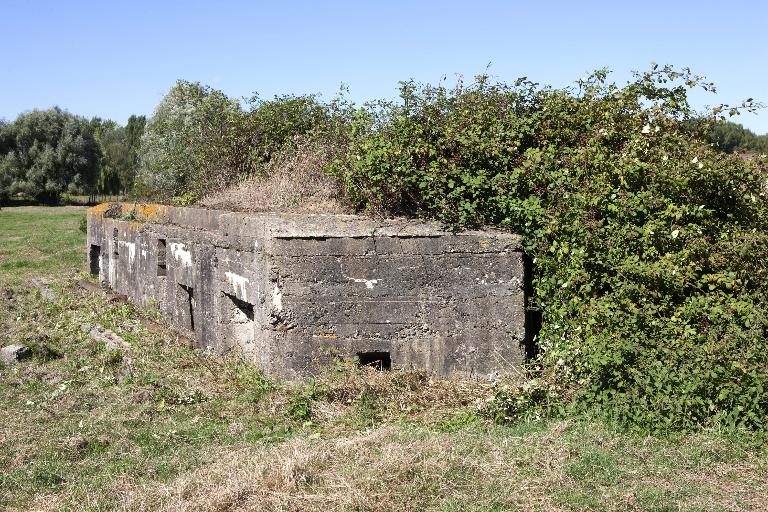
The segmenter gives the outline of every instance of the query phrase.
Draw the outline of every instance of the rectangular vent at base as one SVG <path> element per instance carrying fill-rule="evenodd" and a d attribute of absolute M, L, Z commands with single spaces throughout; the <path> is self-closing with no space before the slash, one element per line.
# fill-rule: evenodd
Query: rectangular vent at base
<path fill-rule="evenodd" d="M 359 352 L 356 354 L 358 363 L 361 366 L 371 367 L 380 371 L 386 371 L 391 370 L 391 360 L 390 353 L 385 351 L 374 351 L 370 352 Z"/>

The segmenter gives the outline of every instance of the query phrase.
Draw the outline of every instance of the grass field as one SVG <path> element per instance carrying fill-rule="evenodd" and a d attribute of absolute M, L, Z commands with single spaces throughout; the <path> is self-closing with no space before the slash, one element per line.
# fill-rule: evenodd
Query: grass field
<path fill-rule="evenodd" d="M 659 511 L 768 510 L 768 453 L 761 434 L 708 431 L 662 436 L 620 431 L 597 418 L 579 417 L 498 426 L 478 414 L 476 405 L 490 393 L 486 383 L 470 381 L 435 381 L 423 372 L 378 372 L 336 367 L 314 380 L 293 386 L 267 379 L 248 365 L 198 353 L 183 346 L 173 333 L 148 329 L 141 320 L 155 314 L 88 294 L 75 285 L 84 263 L 84 234 L 78 229 L 85 209 L 21 207 L 0 209 L 0 346 L 20 341 L 34 349 L 32 358 L 11 366 L 0 366 L 0 510 L 319 510 L 328 511 L 398 510 L 473 511 L 502 510 L 649 510 Z M 82 324 L 107 326 L 125 338 L 131 348 L 118 353 L 90 339 Z M 57 304 L 46 302 L 29 282 L 33 278 L 47 279 L 58 296 Z"/>

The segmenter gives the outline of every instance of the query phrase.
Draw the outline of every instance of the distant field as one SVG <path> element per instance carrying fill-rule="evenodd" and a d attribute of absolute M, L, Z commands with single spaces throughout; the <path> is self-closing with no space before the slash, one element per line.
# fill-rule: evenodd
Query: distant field
<path fill-rule="evenodd" d="M 707 431 L 667 436 L 622 432 L 595 418 L 548 419 L 507 426 L 494 425 L 478 413 L 477 404 L 490 394 L 488 384 L 475 381 L 434 381 L 423 372 L 379 372 L 339 367 L 314 380 L 293 387 L 267 378 L 248 365 L 198 353 L 183 346 L 176 336 L 145 322 L 155 314 L 85 293 L 74 282 L 83 276 L 84 234 L 78 229 L 85 209 L 23 207 L 0 210 L 0 345 L 23 343 L 33 348 L 33 358 L 12 366 L 0 366 L 0 510 L 98 510 L 411 511 L 594 510 L 703 511 L 768 510 L 768 451 L 761 435 Z M 91 339 L 82 324 L 104 326 L 123 336 L 131 348 L 119 353 Z M 59 298 L 57 305 L 45 301 L 28 280 L 46 278 Z"/>

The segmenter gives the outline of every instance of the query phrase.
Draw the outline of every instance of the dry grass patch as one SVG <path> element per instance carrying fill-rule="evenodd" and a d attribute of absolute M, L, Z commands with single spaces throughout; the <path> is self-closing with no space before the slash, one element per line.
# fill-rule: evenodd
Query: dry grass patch
<path fill-rule="evenodd" d="M 331 157 L 331 150 L 320 141 L 298 138 L 284 150 L 273 158 L 259 175 L 246 178 L 222 190 L 211 193 L 200 200 L 199 204 L 208 208 L 253 212 L 335 213 L 352 213 L 352 209 L 345 203 L 341 184 L 334 178 L 327 175 L 324 170 L 327 166 Z"/>
<path fill-rule="evenodd" d="M 627 511 L 631 510 L 740 511 L 768 509 L 768 486 L 764 477 L 764 455 L 749 461 L 718 462 L 717 450 L 729 449 L 727 444 L 719 445 L 714 452 L 692 448 L 670 464 L 662 462 L 676 444 L 652 438 L 631 438 L 604 429 L 599 424 L 556 422 L 544 428 L 475 430 L 440 432 L 417 426 L 386 426 L 341 437 L 312 436 L 292 439 L 284 443 L 211 453 L 211 463 L 165 484 L 154 483 L 115 490 L 125 510 L 204 511 L 343 511 L 588 510 Z M 697 441 L 706 444 L 710 438 L 702 434 L 683 438 L 683 446 L 692 447 Z"/>
<path fill-rule="evenodd" d="M 122 505 L 129 510 L 269 511 L 434 510 L 447 507 L 461 507 L 455 510 L 488 510 L 502 505 L 522 507 L 551 508 L 552 502 L 541 489 L 520 495 L 520 474 L 504 447 L 510 440 L 494 443 L 491 438 L 469 434 L 435 434 L 424 430 L 387 427 L 342 438 L 324 439 L 294 439 L 283 444 L 229 452 L 215 457 L 216 462 L 197 471 L 182 476 L 168 485 L 135 488 L 124 495 Z"/>
<path fill-rule="evenodd" d="M 387 422 L 404 420 L 429 425 L 444 423 L 457 415 L 472 415 L 476 409 L 478 400 L 489 392 L 490 385 L 487 381 L 461 378 L 437 379 L 426 370 L 390 371 L 378 371 L 369 367 L 348 366 L 340 369 L 330 369 L 304 384 L 276 387 L 259 404 L 261 414 L 272 417 L 287 417 L 303 414 L 302 420 L 311 420 L 314 426 L 329 430 L 343 430 L 351 427 L 366 428 Z"/>

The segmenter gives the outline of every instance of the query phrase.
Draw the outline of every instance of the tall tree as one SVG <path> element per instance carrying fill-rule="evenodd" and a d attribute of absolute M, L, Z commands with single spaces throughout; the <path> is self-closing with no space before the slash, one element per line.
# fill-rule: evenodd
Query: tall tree
<path fill-rule="evenodd" d="M 249 142 L 242 130 L 237 129 L 243 121 L 243 114 L 239 101 L 228 97 L 222 92 L 200 84 L 180 80 L 161 101 L 147 125 L 141 141 L 141 167 L 139 175 L 140 187 L 152 195 L 166 198 L 188 191 L 199 192 L 226 183 L 247 167 L 247 157 Z"/>
<path fill-rule="evenodd" d="M 141 116 L 131 115 L 128 120 L 125 130 L 125 140 L 131 162 L 131 164 L 120 178 L 125 191 L 132 189 L 138 171 L 141 145 L 141 141 L 146 124 L 146 116 Z"/>
<path fill-rule="evenodd" d="M 10 175 L 3 171 L 2 162 L 5 156 L 11 149 L 9 133 L 7 129 L 7 123 L 4 119 L 0 119 L 0 207 L 7 201 L 9 192 L 10 180 Z"/>
<path fill-rule="evenodd" d="M 95 183 L 100 169 L 100 149 L 92 131 L 86 126 L 88 121 L 56 107 L 46 110 L 35 110 L 19 115 L 14 122 L 0 125 L 0 139 L 5 147 L 0 161 L 0 196 L 7 196 L 22 192 L 40 202 L 57 203 L 62 193 L 83 193 L 89 191 Z"/>
<path fill-rule="evenodd" d="M 131 115 L 128 120 L 126 127 L 126 141 L 128 146 L 136 151 L 140 146 L 140 141 L 143 134 L 146 123 L 146 117 L 142 115 L 142 116 Z"/>

